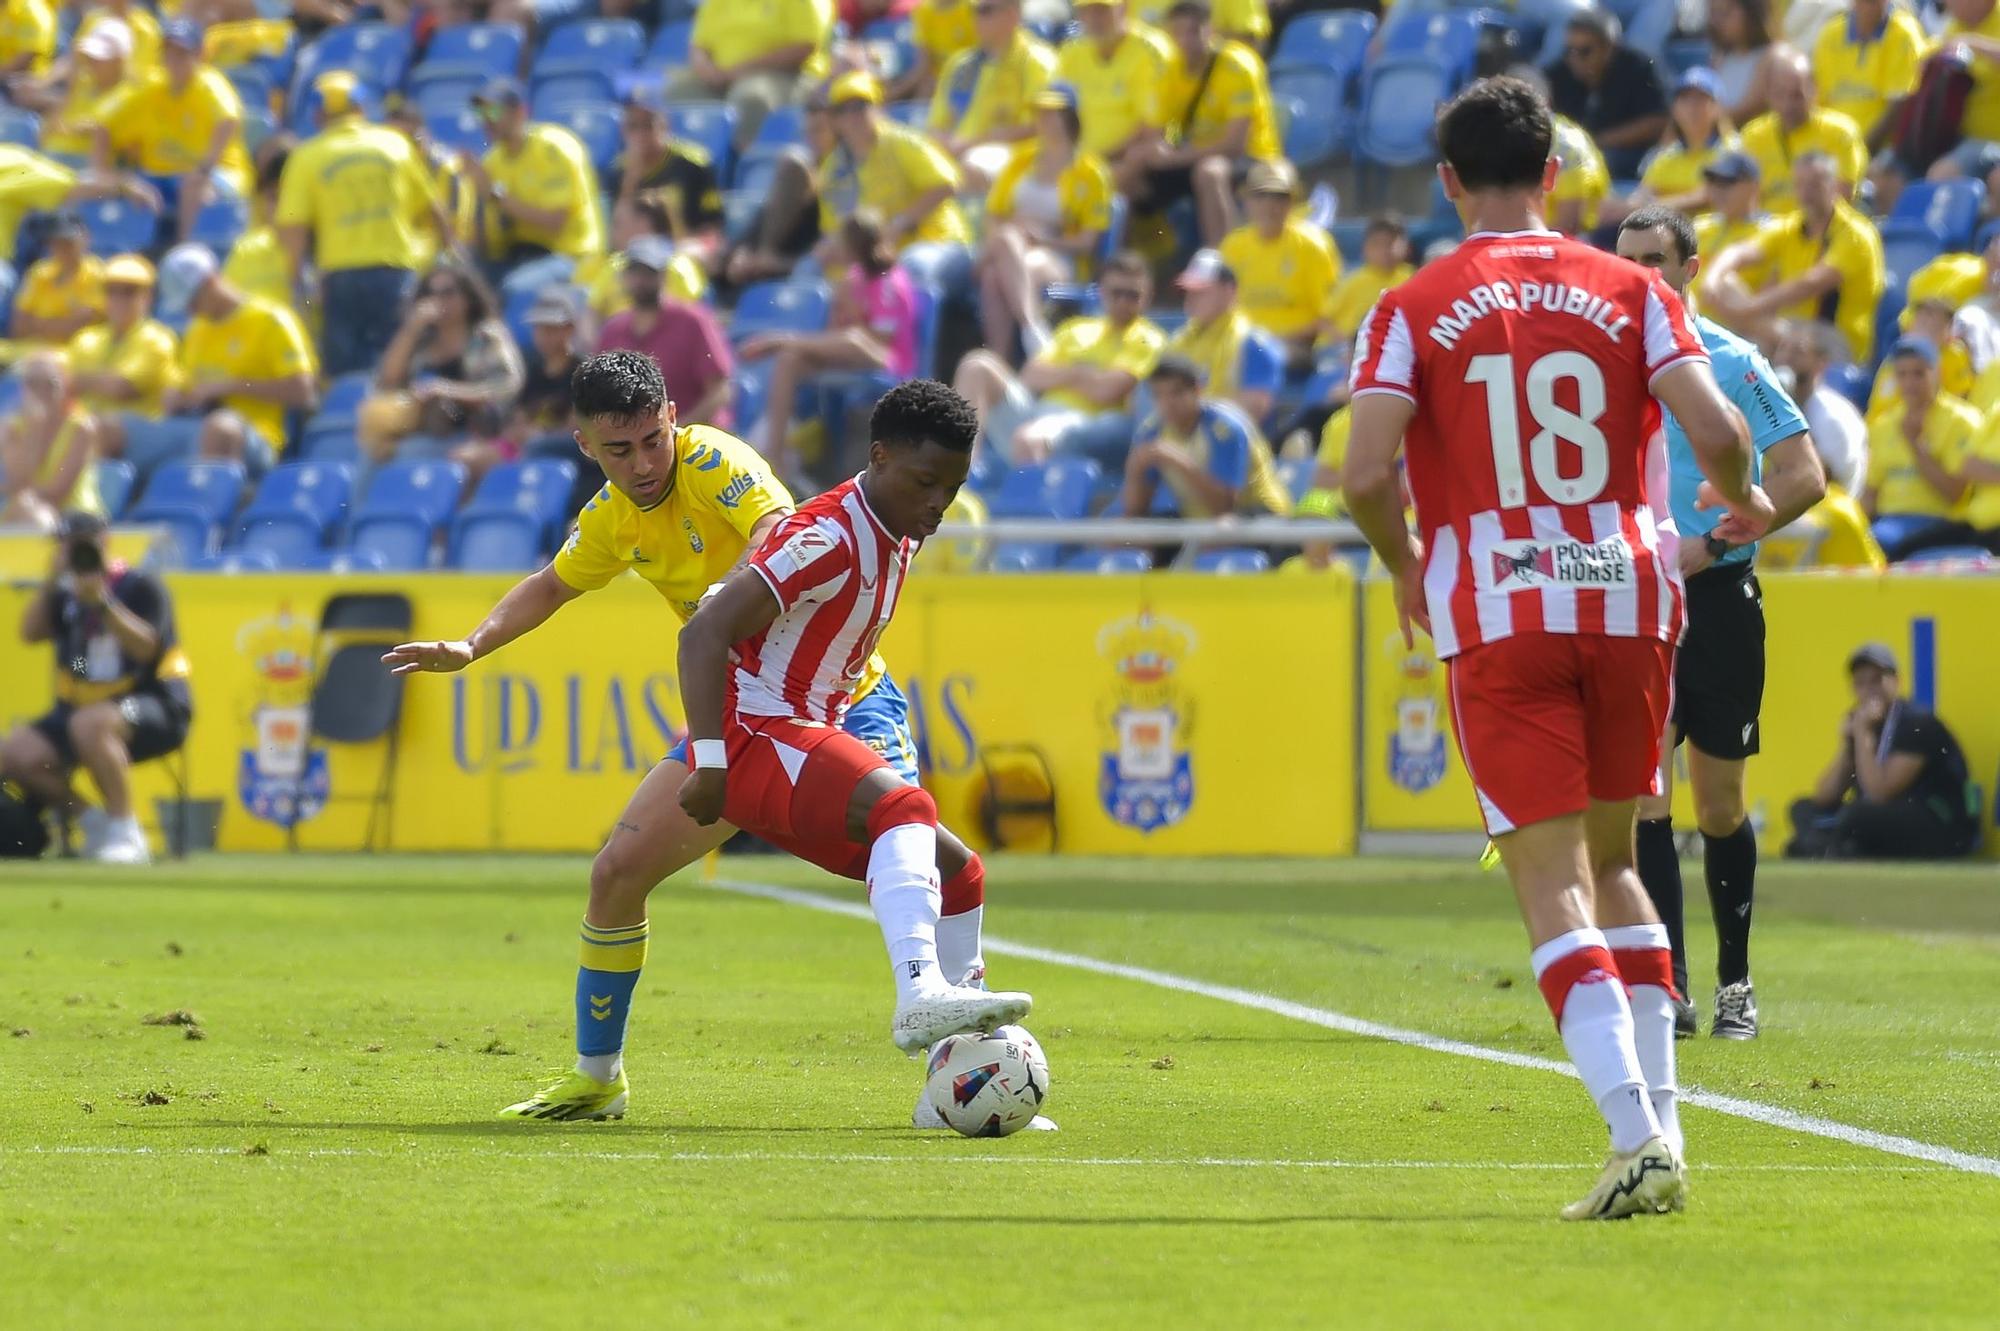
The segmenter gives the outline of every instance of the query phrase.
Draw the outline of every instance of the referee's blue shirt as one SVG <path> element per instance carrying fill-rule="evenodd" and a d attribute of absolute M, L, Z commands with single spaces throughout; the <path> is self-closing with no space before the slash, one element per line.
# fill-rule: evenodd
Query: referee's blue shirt
<path fill-rule="evenodd" d="M 1753 481 L 1761 482 L 1761 454 L 1773 445 L 1809 429 L 1798 406 L 1778 383 L 1771 365 L 1754 345 L 1696 313 L 1693 323 L 1710 356 L 1713 374 L 1724 395 L 1741 410 L 1749 426 L 1753 450 Z M 1696 509 L 1697 490 L 1704 478 L 1686 434 L 1663 407 L 1669 453 L 1671 514 L 1683 539 L 1700 540 L 1725 517 L 1724 509 Z M 1752 560 L 1756 545 L 1736 547 L 1717 561 L 1720 565 Z"/>

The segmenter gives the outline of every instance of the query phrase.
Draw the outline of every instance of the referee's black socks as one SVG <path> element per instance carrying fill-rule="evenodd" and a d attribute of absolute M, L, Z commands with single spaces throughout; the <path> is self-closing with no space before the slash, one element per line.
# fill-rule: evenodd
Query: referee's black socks
<path fill-rule="evenodd" d="M 1703 836 L 1706 879 L 1718 940 L 1718 983 L 1723 986 L 1749 980 L 1748 948 L 1752 919 L 1757 853 L 1756 833 L 1748 818 L 1733 832 L 1721 838 Z M 1642 839 L 1640 852 L 1642 865 L 1644 852 Z"/>
<path fill-rule="evenodd" d="M 1637 821 L 1636 842 L 1637 868 L 1644 886 L 1667 931 L 1672 954 L 1672 969 L 1676 991 L 1686 997 L 1688 984 L 1683 913 L 1683 881 L 1673 833 L 1672 820 L 1668 818 Z"/>

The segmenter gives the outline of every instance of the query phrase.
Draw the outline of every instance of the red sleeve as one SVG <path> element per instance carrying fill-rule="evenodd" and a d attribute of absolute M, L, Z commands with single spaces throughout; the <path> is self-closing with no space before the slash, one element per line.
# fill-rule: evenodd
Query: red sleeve
<path fill-rule="evenodd" d="M 830 598 L 845 581 L 853 564 L 851 547 L 837 523 L 825 517 L 795 513 L 782 522 L 748 564 L 771 589 L 783 613 L 801 604 L 820 603 Z"/>
<path fill-rule="evenodd" d="M 1351 386 L 1354 397 L 1373 392 L 1388 392 L 1415 402 L 1417 387 L 1417 360 L 1407 318 L 1394 290 L 1383 294 L 1360 323 L 1352 360 Z"/>
<path fill-rule="evenodd" d="M 1653 273 L 1646 292 L 1643 319 L 1644 345 L 1649 383 L 1673 366 L 1689 360 L 1708 361 L 1708 355 L 1682 299 L 1658 274 Z"/>

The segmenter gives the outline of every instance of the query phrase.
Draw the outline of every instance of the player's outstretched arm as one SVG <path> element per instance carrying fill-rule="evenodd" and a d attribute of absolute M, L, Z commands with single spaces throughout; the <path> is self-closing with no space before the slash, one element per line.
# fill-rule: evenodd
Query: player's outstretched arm
<path fill-rule="evenodd" d="M 467 639 L 455 641 L 421 641 L 400 644 L 382 656 L 396 676 L 420 672 L 449 673 L 458 671 L 546 622 L 562 605 L 582 594 L 561 579 L 551 564 L 528 576 L 508 592 Z"/>
<path fill-rule="evenodd" d="M 726 793 L 726 759 L 723 748 L 723 713 L 731 647 L 761 632 L 777 618 L 781 608 L 771 587 L 755 569 L 744 568 L 731 575 L 714 594 L 708 597 L 680 632 L 678 665 L 693 767 L 679 794 L 682 807 L 699 825 L 709 826 L 722 816 Z"/>
<path fill-rule="evenodd" d="M 1405 430 L 1415 414 L 1415 404 L 1407 397 L 1391 392 L 1363 392 L 1354 398 L 1350 407 L 1351 431 L 1343 468 L 1342 485 L 1351 517 L 1395 581 L 1398 612 L 1406 645 L 1414 646 L 1413 625 L 1431 631 L 1421 587 L 1423 556 L 1422 546 L 1405 521 L 1397 461 Z"/>

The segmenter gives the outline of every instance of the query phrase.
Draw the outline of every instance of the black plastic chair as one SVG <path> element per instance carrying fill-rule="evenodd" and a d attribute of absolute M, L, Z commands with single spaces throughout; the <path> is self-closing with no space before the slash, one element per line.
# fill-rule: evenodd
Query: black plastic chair
<path fill-rule="evenodd" d="M 398 748 L 403 683 L 380 658 L 386 649 L 408 639 L 414 618 L 409 598 L 399 593 L 352 593 L 332 596 L 322 613 L 318 641 L 318 673 L 311 704 L 311 731 L 314 737 L 334 743 L 353 745 L 387 742 L 380 778 L 372 795 L 345 797 L 366 800 L 370 805 L 362 849 L 377 849 L 378 825 L 384 848 L 391 839 L 392 795 Z M 291 848 L 297 850 L 296 825 L 291 830 Z"/>

